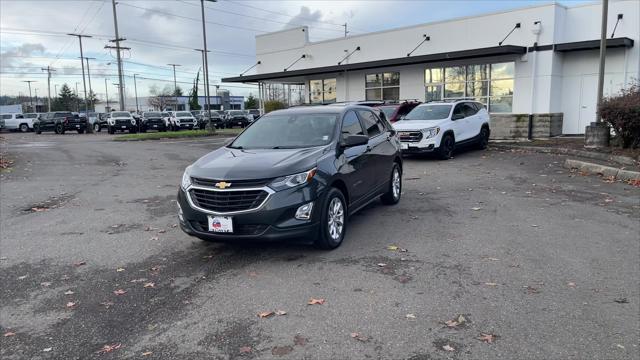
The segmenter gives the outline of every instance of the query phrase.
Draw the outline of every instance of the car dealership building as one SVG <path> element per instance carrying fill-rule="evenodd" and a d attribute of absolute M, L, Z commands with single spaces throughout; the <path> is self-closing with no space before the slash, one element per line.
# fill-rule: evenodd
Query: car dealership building
<path fill-rule="evenodd" d="M 228 82 L 305 85 L 306 101 L 313 104 L 362 100 L 408 100 L 431 101 L 464 98 L 473 98 L 486 104 L 492 116 L 492 131 L 495 138 L 527 137 L 531 118 L 533 137 L 546 137 L 564 134 L 582 134 L 589 123 L 595 121 L 600 40 L 601 3 L 568 7 L 557 4 L 549 4 L 514 10 L 436 22 L 395 29 L 316 42 L 309 42 L 309 28 L 302 27 L 256 36 L 257 65 L 248 74 L 222 80 Z M 606 96 L 615 94 L 640 77 L 640 0 L 620 0 L 609 2 L 606 64 L 604 90 Z"/>

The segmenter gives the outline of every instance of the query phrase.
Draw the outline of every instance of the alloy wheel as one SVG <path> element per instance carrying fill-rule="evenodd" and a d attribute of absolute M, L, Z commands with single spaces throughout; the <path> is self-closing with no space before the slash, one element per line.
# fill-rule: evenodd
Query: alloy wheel
<path fill-rule="evenodd" d="M 344 208 L 342 201 L 338 198 L 334 197 L 331 201 L 329 205 L 328 212 L 328 224 L 329 234 L 334 241 L 339 241 L 342 235 L 343 230 L 344 226 L 345 215 Z"/>
<path fill-rule="evenodd" d="M 392 187 L 393 195 L 394 199 L 398 199 L 400 197 L 401 187 L 401 178 L 400 173 L 397 167 L 395 167 L 393 172 Z"/>

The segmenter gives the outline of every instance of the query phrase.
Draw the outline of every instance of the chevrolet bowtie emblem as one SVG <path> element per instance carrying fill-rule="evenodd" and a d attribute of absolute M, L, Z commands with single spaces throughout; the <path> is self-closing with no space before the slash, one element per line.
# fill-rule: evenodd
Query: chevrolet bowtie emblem
<path fill-rule="evenodd" d="M 221 182 L 215 183 L 214 186 L 220 189 L 224 189 L 230 187 L 231 185 L 231 183 L 228 183 L 223 181 Z"/>

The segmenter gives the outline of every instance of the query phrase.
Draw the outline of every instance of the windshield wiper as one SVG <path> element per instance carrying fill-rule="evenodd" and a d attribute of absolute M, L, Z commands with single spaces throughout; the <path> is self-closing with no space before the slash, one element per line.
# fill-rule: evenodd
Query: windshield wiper
<path fill-rule="evenodd" d="M 245 149 L 241 146 L 227 146 L 228 148 L 233 149 Z"/>

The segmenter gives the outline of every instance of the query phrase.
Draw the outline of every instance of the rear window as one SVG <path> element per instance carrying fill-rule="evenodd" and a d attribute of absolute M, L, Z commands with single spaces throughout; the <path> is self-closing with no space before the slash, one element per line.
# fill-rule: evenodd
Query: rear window
<path fill-rule="evenodd" d="M 382 107 L 377 107 L 385 114 L 386 118 L 388 118 L 389 119 L 393 117 L 393 115 L 398 108 L 398 106 L 380 106 Z"/>
<path fill-rule="evenodd" d="M 10 114 L 3 114 L 2 117 L 2 119 L 11 119 L 12 117 L 12 115 Z"/>
<path fill-rule="evenodd" d="M 244 115 L 246 114 L 242 111 L 230 111 L 229 114 L 233 116 Z"/>
<path fill-rule="evenodd" d="M 37 116 L 39 115 L 34 113 L 30 113 L 28 114 L 24 114 L 24 118 L 31 119 L 39 117 Z"/>
<path fill-rule="evenodd" d="M 451 110 L 451 105 L 447 104 L 439 104 L 437 105 L 425 105 L 419 106 L 415 108 L 405 116 L 404 120 L 439 120 L 448 118 Z"/>
<path fill-rule="evenodd" d="M 160 117 L 161 115 L 161 113 L 159 112 L 147 112 L 143 113 L 143 116 L 146 117 Z"/>
<path fill-rule="evenodd" d="M 190 117 L 193 115 L 189 112 L 177 112 L 176 115 L 178 117 Z"/>
<path fill-rule="evenodd" d="M 54 115 L 54 117 L 71 117 L 73 116 L 71 112 L 56 112 Z"/>
<path fill-rule="evenodd" d="M 113 117 L 129 117 L 132 115 L 128 112 L 112 112 L 111 115 Z"/>

